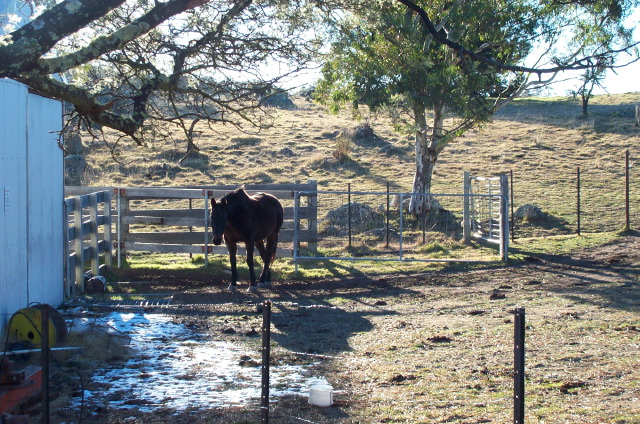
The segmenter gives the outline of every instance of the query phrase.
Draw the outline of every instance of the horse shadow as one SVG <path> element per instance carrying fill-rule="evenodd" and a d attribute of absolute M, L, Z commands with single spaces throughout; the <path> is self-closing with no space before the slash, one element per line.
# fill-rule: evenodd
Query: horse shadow
<path fill-rule="evenodd" d="M 397 313 L 386 308 L 386 302 L 375 297 L 384 294 L 385 299 L 391 294 L 412 292 L 411 290 L 392 286 L 385 282 L 360 277 L 327 283 L 323 283 L 321 291 L 314 287 L 314 294 L 307 294 L 299 286 L 305 283 L 286 284 L 277 288 L 279 300 L 273 302 L 273 310 L 271 320 L 274 330 L 270 336 L 279 346 L 289 351 L 304 354 L 314 354 L 335 355 L 353 350 L 349 340 L 356 334 L 374 331 L 373 317 L 397 315 Z M 356 284 L 360 290 L 350 291 L 338 290 L 351 284 Z"/>

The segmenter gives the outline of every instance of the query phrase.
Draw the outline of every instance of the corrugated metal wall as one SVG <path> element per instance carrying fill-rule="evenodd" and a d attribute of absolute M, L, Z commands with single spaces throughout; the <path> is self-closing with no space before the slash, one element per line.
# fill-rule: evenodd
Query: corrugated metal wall
<path fill-rule="evenodd" d="M 8 320 L 15 311 L 34 302 L 48 303 L 57 306 L 63 301 L 63 209 L 64 191 L 63 152 L 58 146 L 56 132 L 62 128 L 62 106 L 60 102 L 28 93 L 27 86 L 9 80 L 0 80 L 0 188 L 2 197 L 0 215 L 0 333 L 2 333 Z"/>

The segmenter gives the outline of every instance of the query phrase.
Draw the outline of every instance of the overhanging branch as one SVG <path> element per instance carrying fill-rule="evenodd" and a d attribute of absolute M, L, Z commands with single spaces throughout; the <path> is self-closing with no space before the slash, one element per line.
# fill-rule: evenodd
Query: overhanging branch
<path fill-rule="evenodd" d="M 544 68 L 538 68 L 514 65 L 508 65 L 485 56 L 476 51 L 469 50 L 462 45 L 447 38 L 446 32 L 442 29 L 438 31 L 425 10 L 410 0 L 396 0 L 406 6 L 417 14 L 420 18 L 427 31 L 439 42 L 458 52 L 462 56 L 468 57 L 476 61 L 493 67 L 497 69 L 505 71 L 529 73 L 542 74 L 556 73 L 569 70 L 579 70 L 592 68 L 594 63 L 598 63 L 602 62 L 609 63 L 611 56 L 623 51 L 627 51 L 639 45 L 640 42 L 633 43 L 625 48 L 587 56 L 577 59 L 573 59 L 569 62 L 552 67 Z"/>

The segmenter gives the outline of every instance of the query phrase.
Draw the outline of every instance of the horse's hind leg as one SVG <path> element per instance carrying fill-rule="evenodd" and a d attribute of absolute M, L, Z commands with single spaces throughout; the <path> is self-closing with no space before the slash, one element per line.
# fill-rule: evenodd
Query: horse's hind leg
<path fill-rule="evenodd" d="M 278 236 L 278 232 L 270 235 L 267 239 L 264 263 L 264 271 L 266 279 L 265 284 L 270 287 L 272 283 L 270 267 L 274 260 L 277 248 Z"/>
<path fill-rule="evenodd" d="M 256 241 L 255 246 L 259 251 L 263 264 L 263 268 L 258 286 L 259 287 L 267 287 L 271 285 L 271 280 L 270 276 L 269 263 L 270 258 L 262 240 L 261 240 L 257 242 Z"/>

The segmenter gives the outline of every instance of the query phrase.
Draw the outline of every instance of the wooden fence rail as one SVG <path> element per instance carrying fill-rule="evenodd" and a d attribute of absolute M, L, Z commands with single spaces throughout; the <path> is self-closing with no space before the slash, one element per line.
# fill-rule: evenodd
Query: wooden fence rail
<path fill-rule="evenodd" d="M 203 254 L 207 262 L 209 254 L 227 254 L 226 246 L 214 246 L 210 244 L 211 235 L 208 226 L 208 219 L 211 197 L 218 198 L 237 187 L 237 185 L 218 185 L 220 186 L 170 187 L 102 187 L 113 193 L 116 232 L 112 234 L 119 267 L 126 251 L 143 251 L 165 253 L 180 253 Z M 245 188 L 249 194 L 262 191 L 275 195 L 284 206 L 284 221 L 279 240 L 279 247 L 276 255 L 280 257 L 293 257 L 294 228 L 297 230 L 296 241 L 314 250 L 317 243 L 317 181 L 309 181 L 305 183 L 245 185 Z M 66 193 L 81 193 L 89 187 L 66 187 Z M 311 192 L 307 195 L 296 197 L 294 192 Z M 239 247 L 238 254 L 245 254 L 244 249 Z"/>
<path fill-rule="evenodd" d="M 100 191 L 87 194 L 79 195 L 65 199 L 65 216 L 67 216 L 65 234 L 65 297 L 72 297 L 84 293 L 84 266 L 86 262 L 90 262 L 91 271 L 93 275 L 101 275 L 100 257 L 103 256 L 103 266 L 109 268 L 112 264 L 111 191 Z M 103 231 L 99 232 L 99 227 L 103 227 Z"/>

